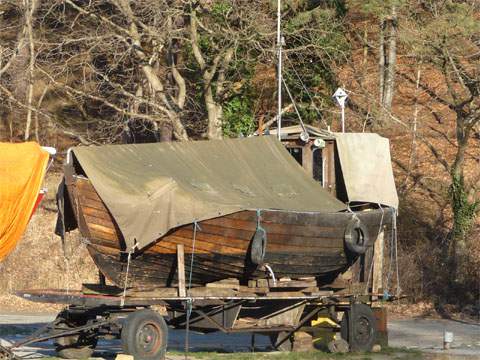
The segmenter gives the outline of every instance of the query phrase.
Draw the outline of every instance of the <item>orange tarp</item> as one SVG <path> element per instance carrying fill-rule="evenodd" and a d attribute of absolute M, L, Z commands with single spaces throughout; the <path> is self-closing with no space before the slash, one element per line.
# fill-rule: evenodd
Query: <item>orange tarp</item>
<path fill-rule="evenodd" d="M 46 170 L 49 158 L 48 153 L 41 148 L 37 143 L 31 142 L 25 143 L 0 143 L 0 261 L 8 255 L 15 247 L 25 230 L 35 206 Z"/>

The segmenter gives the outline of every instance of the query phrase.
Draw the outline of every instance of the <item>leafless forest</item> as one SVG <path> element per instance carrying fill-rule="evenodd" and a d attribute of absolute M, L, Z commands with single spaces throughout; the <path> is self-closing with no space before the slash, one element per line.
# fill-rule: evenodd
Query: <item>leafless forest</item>
<path fill-rule="evenodd" d="M 276 120 L 276 0 L 138 0 L 0 0 L 0 141 L 35 140 L 63 151 L 75 144 L 89 144 L 178 141 L 244 136 L 265 130 Z M 401 287 L 412 301 L 431 300 L 441 308 L 448 303 L 456 309 L 475 313 L 480 310 L 480 89 L 480 3 L 476 0 L 284 0 L 282 28 L 285 39 L 284 54 L 284 77 L 304 121 L 322 128 L 339 129 L 339 113 L 331 97 L 336 87 L 341 86 L 348 90 L 347 131 L 377 132 L 391 140 L 397 187 L 401 199 L 399 223 Z M 299 122 L 289 98 L 285 92 L 283 115 L 287 125 Z M 3 270 L 11 272 L 20 264 L 8 260 Z M 26 254 L 28 248 L 22 247 L 18 251 Z"/>

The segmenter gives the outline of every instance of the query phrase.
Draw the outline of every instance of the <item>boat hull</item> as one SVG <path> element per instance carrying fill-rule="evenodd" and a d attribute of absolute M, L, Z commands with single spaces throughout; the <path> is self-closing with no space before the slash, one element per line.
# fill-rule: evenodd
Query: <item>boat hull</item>
<path fill-rule="evenodd" d="M 188 224 L 174 229 L 146 248 L 131 254 L 128 272 L 128 285 L 132 287 L 156 287 L 175 286 L 177 282 L 177 245 L 184 245 L 187 283 L 191 279 L 192 286 L 201 285 L 229 278 L 239 279 L 241 283 L 247 283 L 249 279 L 267 278 L 266 268 L 252 263 L 251 258 L 252 239 L 257 229 L 259 214 L 255 211 L 242 211 L 228 215 L 199 222 L 194 233 L 195 224 Z M 277 278 L 286 277 L 292 278 L 315 277 L 319 286 L 333 282 L 337 276 L 348 269 L 359 256 L 346 250 L 344 239 L 346 226 L 352 218 L 353 213 L 343 212 L 324 214 L 264 210 L 260 212 L 260 225 L 265 229 L 267 237 L 263 263 L 268 264 Z M 128 256 L 122 235 L 113 218 L 87 178 L 75 176 L 73 182 L 67 185 L 71 203 L 82 235 L 88 239 L 88 249 L 99 270 L 115 285 L 123 287 L 127 270 Z M 380 227 L 387 222 L 381 210 L 368 210 L 355 213 L 366 227 L 371 247 Z"/>

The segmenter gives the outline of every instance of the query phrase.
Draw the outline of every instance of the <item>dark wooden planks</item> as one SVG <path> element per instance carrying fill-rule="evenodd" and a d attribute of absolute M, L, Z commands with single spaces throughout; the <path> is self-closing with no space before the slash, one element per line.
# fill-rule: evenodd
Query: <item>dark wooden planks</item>
<path fill-rule="evenodd" d="M 356 259 L 348 259 L 344 251 L 344 233 L 346 225 L 354 215 L 348 212 L 329 214 L 284 212 L 262 210 L 261 215 L 261 224 L 267 231 L 268 236 L 265 260 L 273 269 L 277 277 L 291 277 L 314 276 L 321 284 L 330 282 Z M 249 247 L 257 225 L 257 213 L 253 211 L 243 211 L 225 216 L 202 221 L 195 240 L 195 251 L 193 257 L 192 282 L 198 285 L 230 278 L 244 279 L 266 277 L 265 272 L 249 265 Z M 91 243 L 89 250 L 95 262 L 104 275 L 118 286 L 123 286 L 126 268 L 123 238 L 113 218 L 88 179 L 77 178 L 72 192 L 80 221 L 82 234 L 90 239 Z M 178 244 L 185 247 L 185 263 L 189 272 L 193 249 L 193 224 L 188 224 L 173 230 L 148 247 L 135 254 L 131 259 L 129 279 L 136 286 L 169 286 L 176 281 L 176 253 Z M 380 222 L 381 214 L 380 210 L 357 212 L 358 217 L 365 223 L 371 236 L 375 238 Z M 389 221 L 388 214 L 384 213 L 383 224 Z"/>

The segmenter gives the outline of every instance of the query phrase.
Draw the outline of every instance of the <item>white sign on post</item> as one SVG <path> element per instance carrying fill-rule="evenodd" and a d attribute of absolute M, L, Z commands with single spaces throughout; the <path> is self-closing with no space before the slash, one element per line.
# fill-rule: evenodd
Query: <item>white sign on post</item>
<path fill-rule="evenodd" d="M 345 132 L 345 104 L 348 97 L 348 94 L 342 88 L 338 88 L 333 95 L 333 97 L 337 102 L 341 109 L 341 113 L 342 117 L 341 120 L 342 132 Z"/>

